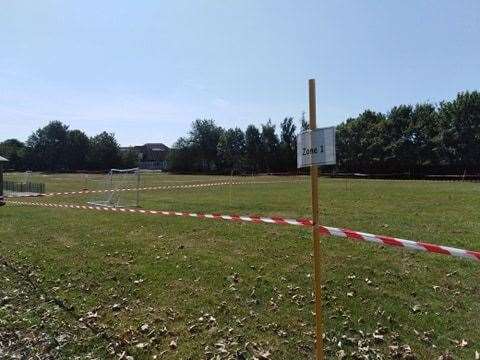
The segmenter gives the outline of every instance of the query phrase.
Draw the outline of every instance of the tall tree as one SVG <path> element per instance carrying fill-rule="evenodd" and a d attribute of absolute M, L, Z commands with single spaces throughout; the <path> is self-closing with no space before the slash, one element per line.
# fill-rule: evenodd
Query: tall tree
<path fill-rule="evenodd" d="M 8 139 L 0 143 L 0 156 L 4 156 L 9 160 L 8 167 L 17 170 L 21 170 L 25 169 L 25 152 L 26 148 L 24 143 L 16 139 Z"/>
<path fill-rule="evenodd" d="M 275 131 L 275 125 L 273 125 L 270 119 L 267 123 L 262 125 L 262 131 L 261 135 L 264 169 L 268 172 L 276 171 L 278 168 L 278 163 L 276 160 L 279 141 L 278 137 Z"/>
<path fill-rule="evenodd" d="M 413 126 L 412 137 L 414 150 L 417 155 L 416 160 L 416 168 L 424 173 L 430 170 L 434 171 L 440 165 L 441 155 L 440 123 L 437 110 L 434 105 L 426 103 L 424 104 L 417 104 L 414 109 L 412 115 Z"/>
<path fill-rule="evenodd" d="M 121 163 L 123 168 L 134 168 L 139 166 L 139 155 L 137 152 L 132 149 L 128 149 L 128 150 L 121 152 Z"/>
<path fill-rule="evenodd" d="M 120 147 L 115 137 L 112 133 L 103 132 L 95 136 L 90 139 L 90 150 L 88 156 L 90 166 L 94 169 L 99 170 L 109 170 L 121 166 L 121 162 Z"/>
<path fill-rule="evenodd" d="M 66 151 L 68 126 L 58 121 L 53 121 L 43 128 L 38 129 L 35 133 L 30 136 L 27 141 L 27 154 L 26 154 L 28 166 L 34 170 L 39 170 L 43 169 L 53 171 L 62 170 L 66 168 Z"/>
<path fill-rule="evenodd" d="M 233 171 L 237 173 L 243 171 L 246 149 L 245 136 L 242 130 L 238 128 L 233 129 L 229 129 L 221 135 L 217 146 L 218 156 L 221 162 L 222 168 L 228 171 Z"/>
<path fill-rule="evenodd" d="M 194 171 L 194 165 L 192 161 L 195 157 L 194 150 L 188 138 L 180 137 L 175 143 L 172 147 L 169 153 L 168 158 L 169 170 L 176 172 L 185 173 Z"/>
<path fill-rule="evenodd" d="M 89 150 L 90 145 L 90 141 L 87 135 L 83 132 L 79 130 L 71 130 L 67 132 L 66 147 L 65 146 L 66 167 L 70 170 L 76 170 L 85 169 L 87 165 L 87 158 Z"/>
<path fill-rule="evenodd" d="M 342 170 L 354 172 L 384 171 L 386 156 L 385 149 L 386 117 L 382 114 L 367 110 L 356 118 L 349 118 L 345 123 L 338 125 L 336 137 L 337 141 L 338 162 Z"/>
<path fill-rule="evenodd" d="M 257 172 L 261 170 L 262 158 L 263 158 L 262 151 L 262 140 L 260 132 L 257 127 L 253 125 L 249 125 L 246 130 L 245 134 L 246 152 L 246 158 L 247 166 L 250 171 Z"/>
<path fill-rule="evenodd" d="M 300 120 L 301 128 L 302 132 L 309 130 L 309 124 L 306 119 L 305 116 L 305 112 L 302 112 L 301 118 Z"/>
<path fill-rule="evenodd" d="M 289 170 L 294 170 L 296 166 L 296 127 L 294 124 L 292 117 L 286 117 L 281 123 L 280 127 L 281 131 L 280 142 L 280 152 L 279 156 L 281 160 L 281 164 L 282 169 Z"/>
<path fill-rule="evenodd" d="M 218 166 L 217 147 L 220 137 L 223 133 L 223 129 L 215 124 L 213 120 L 202 119 L 204 120 L 197 119 L 193 122 L 189 140 L 191 144 L 191 146 L 195 148 L 196 154 L 198 154 L 202 170 L 210 171 L 215 170 Z"/>
<path fill-rule="evenodd" d="M 480 156 L 480 93 L 476 91 L 471 92 L 467 92 L 459 93 L 453 101 L 441 102 L 439 109 L 439 116 L 442 126 L 441 140 L 444 157 L 449 163 L 453 171 L 462 172 L 465 170 L 471 170 L 478 171 L 478 167 Z"/>
<path fill-rule="evenodd" d="M 398 171 L 411 171 L 414 169 L 417 162 L 417 154 L 415 151 L 414 146 L 415 137 L 414 139 L 415 129 L 413 119 L 413 107 L 409 105 L 401 105 L 392 108 L 387 117 L 386 129 L 383 130 L 384 134 L 386 138 L 384 143 L 385 147 L 386 158 L 388 158 L 391 164 L 391 168 L 395 168 Z"/>

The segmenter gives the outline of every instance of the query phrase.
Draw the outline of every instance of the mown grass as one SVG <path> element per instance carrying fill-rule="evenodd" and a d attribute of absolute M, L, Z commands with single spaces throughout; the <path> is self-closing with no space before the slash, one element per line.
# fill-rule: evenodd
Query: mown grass
<path fill-rule="evenodd" d="M 0 253 L 14 264 L 32 266 L 46 289 L 75 307 L 78 314 L 98 313 L 97 321 L 113 335 L 125 340 L 124 348 L 137 358 L 208 358 L 209 351 L 225 357 L 242 351 L 246 358 L 269 351 L 272 359 L 313 358 L 312 249 L 309 230 L 294 227 L 222 222 L 218 221 L 72 210 L 20 207 L 11 205 L 0 209 Z M 419 359 L 434 359 L 449 351 L 455 358 L 472 359 L 480 348 L 480 305 L 479 264 L 438 255 L 409 252 L 336 238 L 324 238 L 322 242 L 325 322 L 329 358 L 362 353 L 367 345 L 380 357 L 394 356 L 395 346 L 409 345 Z M 475 183 L 395 181 L 339 180 L 321 178 L 319 182 L 322 224 L 478 250 L 480 246 L 479 231 L 480 185 Z M 308 182 L 285 182 L 289 178 L 261 177 L 256 181 L 278 181 L 273 184 L 254 184 L 167 191 L 146 191 L 141 193 L 141 207 L 151 209 L 308 217 L 310 212 Z M 43 177 L 49 191 L 81 190 L 85 183 L 81 175 L 51 175 Z M 149 175 L 142 180 L 145 185 L 209 182 L 213 177 Z M 58 203 L 85 203 L 91 196 L 45 198 L 40 200 Z M 139 330 L 144 323 L 149 326 L 148 334 Z M 86 348 L 79 345 L 77 351 L 80 356 Z M 170 347 L 173 340 L 179 345 L 175 350 Z M 121 304 L 118 311 L 112 309 L 113 304 Z"/>

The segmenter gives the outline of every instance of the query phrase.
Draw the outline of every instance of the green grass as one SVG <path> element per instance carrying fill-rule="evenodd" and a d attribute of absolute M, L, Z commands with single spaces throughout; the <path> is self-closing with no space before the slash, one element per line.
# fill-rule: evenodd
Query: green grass
<path fill-rule="evenodd" d="M 239 351 L 247 358 L 269 350 L 272 359 L 308 359 L 313 357 L 312 246 L 309 230 L 294 227 L 223 222 L 210 220 L 12 206 L 0 208 L 0 255 L 19 266 L 28 266 L 40 279 L 42 288 L 72 305 L 80 317 L 91 311 L 99 314 L 95 324 L 105 327 L 107 333 L 125 342 L 116 352 L 125 350 L 137 358 L 151 358 L 154 354 L 166 359 L 209 358 L 205 353 L 221 354 L 222 347 L 229 355 Z M 336 358 L 342 348 L 348 356 L 366 353 L 365 347 L 385 358 L 393 351 L 388 347 L 409 345 L 419 359 L 435 359 L 447 351 L 459 359 L 472 359 L 480 348 L 480 264 L 433 254 L 415 253 L 331 237 L 323 239 L 324 312 L 328 358 Z M 322 179 L 319 183 L 322 224 L 476 250 L 480 250 L 480 200 L 480 183 Z M 309 182 L 288 183 L 284 177 L 261 177 L 255 181 L 278 181 L 274 184 L 256 184 L 164 191 L 141 192 L 141 207 L 149 209 L 309 217 Z M 96 337 L 71 317 L 49 322 L 48 332 L 55 334 L 58 322 L 70 324 L 79 340 L 57 350 L 58 357 L 81 356 L 89 352 L 99 357 L 105 356 L 109 341 Z M 82 175 L 34 175 L 47 183 L 47 191 L 69 191 L 89 187 Z M 188 184 L 228 178 L 221 177 L 153 175 L 143 177 L 143 185 Z M 7 281 L 9 269 L 1 269 L 0 293 L 27 289 L 26 283 Z M 85 203 L 92 196 L 47 197 L 40 201 L 60 203 Z M 47 303 L 28 321 L 41 323 L 43 314 L 51 304 Z M 0 320 L 15 317 L 14 311 L 0 307 Z M 141 332 L 142 324 L 149 324 L 148 332 Z M 175 339 L 178 346 L 174 351 L 169 345 Z M 119 312 L 112 309 L 113 304 L 121 304 Z M 19 320 L 17 328 L 28 328 Z M 149 343 L 142 350 L 137 343 Z M 466 340 L 467 346 L 457 345 L 462 340 Z M 384 337 L 374 339 L 373 332 Z"/>

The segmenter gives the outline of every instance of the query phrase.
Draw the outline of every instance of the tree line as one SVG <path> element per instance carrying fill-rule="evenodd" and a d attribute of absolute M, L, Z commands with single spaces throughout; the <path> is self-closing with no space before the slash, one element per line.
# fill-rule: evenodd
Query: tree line
<path fill-rule="evenodd" d="M 384 113 L 367 110 L 356 117 L 348 119 L 337 126 L 336 137 L 337 165 L 328 170 L 343 173 L 396 174 L 408 174 L 412 176 L 420 176 L 428 174 L 478 174 L 480 166 L 480 92 L 474 91 L 458 93 L 455 99 L 437 104 L 425 103 L 414 105 L 399 105 Z M 171 170 L 177 172 L 215 172 L 228 173 L 232 171 L 236 173 L 265 172 L 296 172 L 296 138 L 297 128 L 292 117 L 287 117 L 281 122 L 278 136 L 275 127 L 270 120 L 258 128 L 250 124 L 244 133 L 240 128 L 224 129 L 216 125 L 213 120 L 196 120 L 193 124 L 188 136 L 180 138 L 174 145 L 170 154 L 169 162 Z M 309 129 L 303 115 L 299 120 L 300 130 Z"/>
<path fill-rule="evenodd" d="M 132 152 L 122 152 L 114 134 L 103 132 L 90 138 L 83 132 L 79 130 L 70 130 L 68 126 L 58 121 L 52 121 L 46 126 L 34 132 L 25 143 L 15 139 L 9 139 L 0 143 L 0 154 L 9 159 L 8 168 L 18 170 L 59 171 L 92 170 L 104 170 L 113 168 L 134 167 L 137 163 L 137 155 Z"/>
<path fill-rule="evenodd" d="M 408 173 L 412 176 L 431 174 L 478 174 L 480 169 L 480 92 L 475 91 L 458 93 L 455 99 L 441 102 L 437 105 L 426 103 L 414 105 L 402 105 L 394 107 L 386 114 L 367 110 L 355 118 L 348 119 L 337 127 L 337 166 L 340 171 L 380 174 Z"/>
<path fill-rule="evenodd" d="M 249 125 L 244 133 L 240 128 L 227 129 L 217 126 L 213 120 L 201 119 L 194 121 L 188 136 L 180 138 L 171 149 L 168 160 L 170 171 L 177 172 L 233 173 L 281 172 L 296 171 L 296 126 L 292 117 L 287 117 L 280 123 L 280 138 L 276 132 L 276 127 L 270 120 L 259 128 L 253 125 Z"/>
<path fill-rule="evenodd" d="M 413 176 L 429 174 L 478 174 L 480 165 L 480 93 L 476 91 L 458 93 L 455 99 L 434 104 L 399 105 L 384 113 L 367 110 L 356 117 L 348 119 L 337 126 L 336 138 L 337 148 L 337 164 L 331 171 L 352 173 L 389 174 L 407 173 Z M 167 160 L 170 171 L 182 173 L 227 173 L 296 172 L 296 134 L 309 128 L 303 114 L 296 122 L 293 117 L 285 117 L 278 127 L 270 120 L 259 126 L 249 125 L 244 132 L 241 128 L 225 129 L 217 125 L 213 119 L 195 119 L 187 136 L 178 139 L 171 150 Z M 10 159 L 9 168 L 50 171 L 105 170 L 112 168 L 129 168 L 138 165 L 138 156 L 132 151 L 122 152 L 114 135 L 106 132 L 90 137 L 79 130 L 71 130 L 59 121 L 55 121 L 34 132 L 25 143 L 12 138 L 0 143 L 0 154 Z"/>

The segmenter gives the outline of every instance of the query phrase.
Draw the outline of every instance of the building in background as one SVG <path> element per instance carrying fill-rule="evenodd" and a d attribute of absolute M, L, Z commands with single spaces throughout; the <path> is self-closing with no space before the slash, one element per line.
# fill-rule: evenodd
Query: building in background
<path fill-rule="evenodd" d="M 125 152 L 132 151 L 138 155 L 139 162 L 137 166 L 141 169 L 156 170 L 166 170 L 168 166 L 167 159 L 170 149 L 165 145 L 161 143 L 148 143 L 140 146 L 122 147 L 121 150 Z"/>

